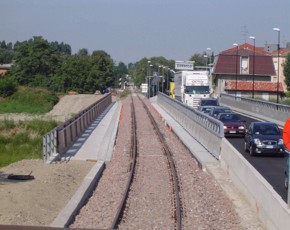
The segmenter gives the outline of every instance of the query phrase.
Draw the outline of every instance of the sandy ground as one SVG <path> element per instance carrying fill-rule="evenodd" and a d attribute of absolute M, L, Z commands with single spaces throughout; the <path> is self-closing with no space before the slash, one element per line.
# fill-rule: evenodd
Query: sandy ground
<path fill-rule="evenodd" d="M 23 113 L 17 114 L 10 114 L 12 113 L 4 114 L 0 114 L 0 119 L 11 119 L 17 121 L 21 120 L 44 119 L 53 119 L 62 122 L 70 118 L 82 110 L 86 108 L 104 96 L 105 95 L 83 94 L 79 94 L 77 95 L 67 95 L 63 96 L 50 112 L 44 115 L 32 115 Z M 114 101 L 114 96 L 113 99 Z"/>
<path fill-rule="evenodd" d="M 94 163 L 86 161 L 73 161 L 61 162 L 50 164 L 46 164 L 41 160 L 24 160 L 0 169 L 0 195 L 1 199 L 0 212 L 0 224 L 11 225 L 49 226 L 58 214 L 76 191 Z M 26 114 L 9 114 L 1 115 L 0 119 L 26 120 L 36 118 L 44 118 L 55 119 L 59 121 L 64 121 L 80 111 L 86 108 L 104 95 L 65 95 L 53 109 L 52 111 L 44 116 L 30 116 Z M 11 174 L 26 175 L 30 174 L 35 177 L 33 180 L 19 181 L 7 179 L 7 175 Z"/>

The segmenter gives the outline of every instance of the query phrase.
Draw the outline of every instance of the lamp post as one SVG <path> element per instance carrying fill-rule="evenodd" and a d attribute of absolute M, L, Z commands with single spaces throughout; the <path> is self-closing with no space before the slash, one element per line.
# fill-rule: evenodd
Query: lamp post
<path fill-rule="evenodd" d="M 253 36 L 248 37 L 253 40 L 254 44 L 254 49 L 253 60 L 252 64 L 253 62 L 253 72 L 252 70 L 253 74 L 252 79 L 253 80 L 252 89 L 252 98 L 254 98 L 254 82 L 255 68 L 255 37 Z"/>
<path fill-rule="evenodd" d="M 164 78 L 165 80 L 164 76 L 165 77 L 164 73 L 164 69 L 167 67 L 163 66 L 162 69 L 163 67 L 162 72 L 162 93 L 164 93 Z"/>
<path fill-rule="evenodd" d="M 169 81 L 168 83 L 169 79 L 169 73 L 170 69 L 171 68 L 167 67 L 167 71 L 166 82 L 166 89 L 167 95 L 169 95 L 168 91 L 169 91 L 168 85 L 169 87 Z"/>
<path fill-rule="evenodd" d="M 149 83 L 148 85 L 149 81 L 149 69 L 150 67 L 149 66 L 151 62 L 149 59 L 147 62 L 147 75 L 146 79 L 147 87 L 147 98 L 149 98 L 148 89 L 149 91 Z"/>
<path fill-rule="evenodd" d="M 237 78 L 238 64 L 238 45 L 239 44 L 235 43 L 232 45 L 236 47 L 236 67 L 235 82 L 235 100 L 237 96 Z"/>
<path fill-rule="evenodd" d="M 154 65 L 150 64 L 149 67 L 149 77 L 148 75 L 149 83 L 149 88 L 148 86 L 149 92 L 149 97 L 150 99 L 151 91 L 151 85 L 150 81 L 151 67 Z"/>
<path fill-rule="evenodd" d="M 210 58 L 211 58 L 210 54 L 211 48 L 206 48 L 206 49 L 208 53 L 207 52 L 208 59 L 207 68 L 208 66 L 211 62 Z M 210 71 L 209 70 L 209 72 L 210 72 Z"/>
<path fill-rule="evenodd" d="M 279 52 L 280 48 L 280 29 L 278 28 L 273 28 L 273 30 L 278 32 L 278 43 L 277 47 L 278 55 L 278 59 L 277 74 L 277 108 L 278 110 L 279 96 L 279 67 L 280 51 Z"/>

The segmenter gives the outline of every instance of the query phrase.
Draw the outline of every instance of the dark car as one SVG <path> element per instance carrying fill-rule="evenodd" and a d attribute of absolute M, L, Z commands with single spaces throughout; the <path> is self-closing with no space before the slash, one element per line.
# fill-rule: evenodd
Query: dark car
<path fill-rule="evenodd" d="M 215 118 L 217 118 L 218 114 L 221 113 L 231 113 L 232 111 L 229 107 L 221 106 L 214 106 L 216 107 L 212 107 L 210 113 L 209 111 L 209 115 Z"/>
<path fill-rule="evenodd" d="M 198 110 L 206 114 L 210 114 L 209 113 L 214 106 L 200 106 L 199 105 Z"/>
<path fill-rule="evenodd" d="M 279 128 L 275 123 L 269 122 L 252 122 L 249 126 L 248 130 L 246 132 L 244 144 L 244 147 L 245 151 L 249 151 L 250 155 L 274 155 L 281 156 L 283 157 L 285 153 L 284 145 L 280 129 Z"/>
<path fill-rule="evenodd" d="M 239 115 L 235 113 L 220 113 L 217 117 L 217 119 L 224 123 L 224 134 L 227 138 L 227 136 L 240 137 L 244 137 L 245 135 L 246 130 L 245 121 L 243 121 Z"/>
<path fill-rule="evenodd" d="M 201 98 L 199 102 L 198 106 L 220 106 L 219 101 L 217 98 Z"/>

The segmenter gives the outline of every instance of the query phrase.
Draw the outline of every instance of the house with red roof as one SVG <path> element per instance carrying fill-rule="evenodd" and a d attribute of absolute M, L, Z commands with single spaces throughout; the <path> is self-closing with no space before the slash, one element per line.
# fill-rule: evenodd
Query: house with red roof
<path fill-rule="evenodd" d="M 261 48 L 256 47 L 250 44 L 246 43 L 239 46 L 234 47 L 227 50 L 223 51 L 216 57 L 212 73 L 215 87 L 215 92 L 218 96 L 221 93 L 227 93 L 232 95 L 256 98 L 267 100 L 272 99 L 270 98 L 276 99 L 277 95 L 281 95 L 286 89 L 284 81 L 284 78 L 280 77 L 278 82 L 277 72 L 274 63 L 274 55 Z M 280 67 L 279 76 L 283 73 L 283 69 Z"/>
<path fill-rule="evenodd" d="M 0 64 L 0 77 L 6 75 L 8 71 L 9 71 L 12 65 L 13 64 Z"/>

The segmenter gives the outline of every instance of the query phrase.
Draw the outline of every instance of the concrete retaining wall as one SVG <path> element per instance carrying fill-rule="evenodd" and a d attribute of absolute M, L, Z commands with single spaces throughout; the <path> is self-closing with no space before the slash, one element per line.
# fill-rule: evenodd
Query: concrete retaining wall
<path fill-rule="evenodd" d="M 256 209 L 257 214 L 267 229 L 277 229 L 281 230 L 285 229 L 290 229 L 290 211 L 286 203 L 282 199 L 269 184 L 245 158 L 224 138 L 223 139 L 221 145 L 221 154 L 220 158 L 221 164 L 223 168 L 227 173 L 234 183 L 247 198 L 255 210 Z"/>

